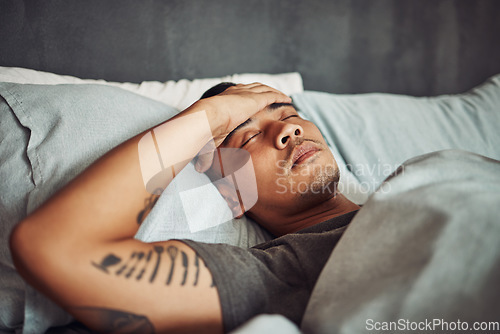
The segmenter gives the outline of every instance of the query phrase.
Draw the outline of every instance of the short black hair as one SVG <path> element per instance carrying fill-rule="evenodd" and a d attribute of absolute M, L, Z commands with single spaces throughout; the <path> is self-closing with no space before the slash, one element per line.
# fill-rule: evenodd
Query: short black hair
<path fill-rule="evenodd" d="M 219 94 L 223 92 L 228 88 L 232 86 L 234 86 L 237 84 L 230 82 L 222 82 L 212 87 L 205 92 L 204 93 L 199 100 L 211 97 Z"/>

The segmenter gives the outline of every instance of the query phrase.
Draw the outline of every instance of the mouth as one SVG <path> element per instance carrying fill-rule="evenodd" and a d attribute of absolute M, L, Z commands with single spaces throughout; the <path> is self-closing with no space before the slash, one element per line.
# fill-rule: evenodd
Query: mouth
<path fill-rule="evenodd" d="M 305 142 L 295 147 L 292 154 L 292 158 L 291 160 L 292 164 L 291 168 L 293 168 L 304 163 L 311 158 L 316 155 L 316 153 L 320 151 L 313 143 L 307 142 Z"/>

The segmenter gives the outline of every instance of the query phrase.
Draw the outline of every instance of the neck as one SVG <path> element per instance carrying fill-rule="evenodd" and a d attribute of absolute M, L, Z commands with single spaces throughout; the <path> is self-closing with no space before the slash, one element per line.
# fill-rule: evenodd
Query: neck
<path fill-rule="evenodd" d="M 312 226 L 327 220 L 359 209 L 360 207 L 346 198 L 343 194 L 337 193 L 337 195 L 326 200 L 318 205 L 315 206 L 296 214 L 290 215 L 272 214 L 271 216 L 267 215 L 264 219 L 255 215 L 250 216 L 259 223 L 275 236 L 279 236 L 298 231 L 307 227 Z M 275 222 L 281 222 L 278 224 Z"/>

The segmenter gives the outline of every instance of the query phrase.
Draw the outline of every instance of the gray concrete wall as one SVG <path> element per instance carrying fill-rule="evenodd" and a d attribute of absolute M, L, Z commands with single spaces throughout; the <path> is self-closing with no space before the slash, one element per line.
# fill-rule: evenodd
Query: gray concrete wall
<path fill-rule="evenodd" d="M 302 72 L 306 89 L 342 93 L 385 92 L 424 95 L 462 92 L 485 80 L 489 76 L 500 72 L 500 1 L 494 0 L 258 0 L 185 1 L 135 0 L 43 0 L 0 0 L 0 65 L 25 67 L 88 78 L 98 78 L 117 81 L 167 80 L 171 79 L 212 77 L 245 72 L 273 73 L 296 71 Z"/>

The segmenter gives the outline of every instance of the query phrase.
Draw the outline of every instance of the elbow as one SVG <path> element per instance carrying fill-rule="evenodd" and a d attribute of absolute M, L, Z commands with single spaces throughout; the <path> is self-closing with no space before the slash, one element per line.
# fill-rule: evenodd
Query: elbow
<path fill-rule="evenodd" d="M 30 255 L 32 252 L 30 244 L 30 232 L 29 225 L 24 221 L 17 224 L 10 234 L 9 245 L 12 258 L 14 264 L 19 273 L 23 276 L 27 269 L 27 265 L 30 261 Z"/>
<path fill-rule="evenodd" d="M 25 220 L 18 223 L 10 234 L 9 245 L 11 254 L 14 265 L 21 276 L 29 283 L 33 283 L 33 278 L 42 265 L 50 259 L 47 258 L 50 247 L 46 247 L 50 241 L 45 238 L 46 234 L 41 232 L 37 226 L 36 222 Z"/>
<path fill-rule="evenodd" d="M 57 254 L 59 248 L 57 241 L 58 235 L 54 236 L 41 222 L 33 218 L 27 218 L 16 226 L 10 234 L 9 245 L 14 265 L 18 273 L 26 282 L 39 291 L 51 298 L 55 298 L 55 292 L 62 282 L 58 278 L 57 266 L 61 259 Z"/>

